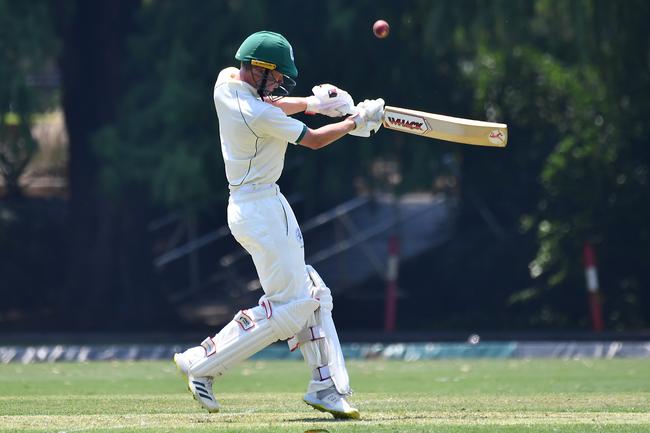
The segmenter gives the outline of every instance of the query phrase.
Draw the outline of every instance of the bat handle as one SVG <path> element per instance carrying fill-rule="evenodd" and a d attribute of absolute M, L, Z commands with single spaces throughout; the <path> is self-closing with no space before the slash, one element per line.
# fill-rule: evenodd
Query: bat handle
<path fill-rule="evenodd" d="M 360 111 L 356 108 L 358 107 L 351 107 L 347 114 L 350 115 L 354 115 L 358 113 Z M 383 111 L 382 109 L 382 123 L 384 119 L 385 107 Z"/>

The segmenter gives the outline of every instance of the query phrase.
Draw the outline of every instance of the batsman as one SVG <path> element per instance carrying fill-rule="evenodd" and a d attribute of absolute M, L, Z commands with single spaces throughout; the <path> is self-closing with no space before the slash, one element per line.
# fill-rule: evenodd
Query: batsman
<path fill-rule="evenodd" d="M 355 107 L 350 93 L 326 83 L 313 88 L 313 95 L 306 97 L 288 97 L 298 74 L 291 45 L 281 34 L 261 30 L 246 38 L 234 56 L 240 63 L 239 69 L 230 66 L 219 73 L 213 93 L 219 124 L 221 148 L 229 189 L 228 224 L 233 236 L 252 257 L 263 291 L 257 306 L 239 311 L 228 324 L 215 335 L 207 338 L 200 344 L 174 356 L 175 365 L 186 375 L 192 396 L 209 412 L 218 412 L 220 406 L 213 393 L 213 380 L 227 372 L 230 368 L 278 340 L 286 340 L 291 351 L 299 349 L 312 373 L 303 400 L 315 409 L 332 414 L 335 418 L 358 419 L 361 414 L 346 400 L 351 393 L 350 383 L 332 314 L 333 300 L 331 292 L 314 268 L 305 264 L 303 238 L 293 211 L 276 183 L 281 175 L 288 142 L 318 150 L 348 134 L 368 137 L 380 128 L 384 105 L 383 99 L 366 100 Z M 355 114 L 313 130 L 290 115 L 305 112 L 340 118 L 351 112 Z"/>

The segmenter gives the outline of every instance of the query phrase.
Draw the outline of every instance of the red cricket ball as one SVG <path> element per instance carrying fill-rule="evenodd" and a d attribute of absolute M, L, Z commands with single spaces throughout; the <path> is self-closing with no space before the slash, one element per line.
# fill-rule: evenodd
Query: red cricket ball
<path fill-rule="evenodd" d="M 373 27 L 373 31 L 374 35 L 378 38 L 385 38 L 389 35 L 390 29 L 389 23 L 384 20 L 378 20 L 374 23 Z"/>

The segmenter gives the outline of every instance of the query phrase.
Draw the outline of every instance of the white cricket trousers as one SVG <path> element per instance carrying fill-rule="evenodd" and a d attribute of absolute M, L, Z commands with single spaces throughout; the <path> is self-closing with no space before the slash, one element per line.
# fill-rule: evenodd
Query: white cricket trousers
<path fill-rule="evenodd" d="M 350 394 L 349 380 L 339 342 L 331 315 L 332 303 L 330 291 L 313 269 L 311 278 L 305 264 L 303 239 L 294 214 L 290 206 L 276 184 L 249 186 L 231 190 L 228 208 L 228 223 L 233 236 L 251 255 L 265 294 L 260 301 L 260 306 L 240 311 L 216 336 L 205 339 L 200 347 L 189 349 L 186 353 L 194 359 L 189 373 L 194 376 L 220 376 L 232 366 L 257 352 L 278 339 L 286 339 L 293 336 L 289 344 L 293 351 L 299 345 L 307 364 L 312 370 L 312 379 L 307 387 L 309 394 L 335 385 L 340 394 Z M 316 338 L 313 331 L 318 327 L 324 329 L 327 335 Z M 320 303 L 329 297 L 329 305 L 321 303 L 321 314 L 314 314 Z M 305 326 L 309 326 L 309 337 L 297 337 L 300 332 L 306 330 Z M 313 292 L 319 294 L 321 300 L 317 302 L 311 298 Z"/>
<path fill-rule="evenodd" d="M 228 206 L 228 224 L 233 236 L 252 257 L 262 287 L 267 299 L 274 303 L 281 304 L 310 297 L 311 280 L 308 275 L 305 264 L 303 238 L 293 211 L 276 184 L 264 184 L 260 185 L 248 185 L 231 191 Z"/>

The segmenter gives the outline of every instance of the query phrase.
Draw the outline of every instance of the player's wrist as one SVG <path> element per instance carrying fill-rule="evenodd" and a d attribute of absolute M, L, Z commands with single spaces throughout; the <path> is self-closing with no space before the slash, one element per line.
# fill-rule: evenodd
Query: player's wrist
<path fill-rule="evenodd" d="M 313 95 L 311 96 L 304 97 L 304 101 L 305 107 L 304 112 L 307 114 L 316 114 L 318 111 L 317 107 L 319 103 L 319 99 Z"/>

